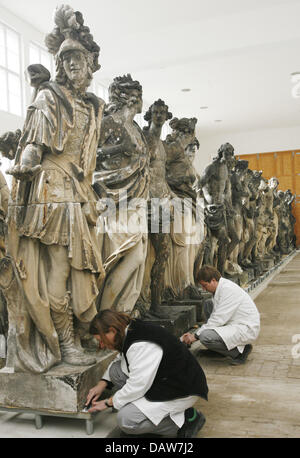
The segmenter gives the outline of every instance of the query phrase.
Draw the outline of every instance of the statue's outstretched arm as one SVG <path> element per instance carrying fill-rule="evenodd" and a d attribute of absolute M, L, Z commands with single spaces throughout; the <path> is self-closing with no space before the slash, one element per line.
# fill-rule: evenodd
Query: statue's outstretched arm
<path fill-rule="evenodd" d="M 30 181 L 38 174 L 41 169 L 41 162 L 43 150 L 42 146 L 34 144 L 28 144 L 23 151 L 21 160 L 20 164 L 18 164 L 10 168 L 7 172 L 8 174 L 12 175 L 17 179 L 23 181 Z"/>

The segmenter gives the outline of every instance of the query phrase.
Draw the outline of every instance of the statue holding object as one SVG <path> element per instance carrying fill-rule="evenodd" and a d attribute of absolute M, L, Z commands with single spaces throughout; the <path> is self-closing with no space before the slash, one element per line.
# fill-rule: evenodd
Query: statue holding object
<path fill-rule="evenodd" d="M 57 7 L 54 18 L 56 27 L 46 38 L 46 45 L 56 59 L 56 76 L 54 81 L 49 81 L 40 68 L 30 68 L 31 80 L 36 89 L 33 101 L 29 107 L 23 131 L 17 149 L 15 163 L 9 173 L 14 177 L 8 215 L 9 236 L 8 251 L 12 262 L 7 261 L 5 267 L 7 282 L 6 293 L 9 315 L 9 328 L 7 365 L 15 370 L 42 373 L 61 361 L 74 365 L 92 365 L 96 360 L 84 353 L 80 340 L 86 333 L 90 322 L 97 312 L 95 302 L 105 274 L 95 235 L 97 197 L 92 186 L 104 102 L 87 91 L 94 72 L 100 68 L 98 61 L 100 49 L 85 25 L 81 13 L 75 12 L 68 6 Z M 43 78 L 34 79 L 34 72 Z"/>
<path fill-rule="evenodd" d="M 101 289 L 98 297 L 97 306 L 100 311 L 109 308 L 131 314 L 141 292 L 147 252 L 147 203 L 149 195 L 149 150 L 144 134 L 138 124 L 134 121 L 134 117 L 142 111 L 142 88 L 139 82 L 132 79 L 130 74 L 116 77 L 109 88 L 109 101 L 101 127 L 101 136 L 99 141 L 96 171 L 94 177 L 94 187 L 100 189 L 100 199 L 104 190 L 108 205 L 107 210 L 101 214 L 97 222 L 98 244 L 101 251 L 106 274 L 106 279 Z"/>

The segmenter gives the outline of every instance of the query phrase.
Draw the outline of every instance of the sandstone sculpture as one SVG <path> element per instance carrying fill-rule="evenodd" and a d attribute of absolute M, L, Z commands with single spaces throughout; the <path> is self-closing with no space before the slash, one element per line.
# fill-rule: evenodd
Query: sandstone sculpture
<path fill-rule="evenodd" d="M 94 177 L 96 190 L 100 186 L 99 194 L 104 191 L 108 204 L 107 210 L 98 218 L 98 245 L 101 251 L 106 274 L 106 280 L 100 292 L 98 299 L 98 309 L 111 308 L 115 310 L 131 313 L 140 294 L 143 280 L 147 250 L 147 202 L 149 194 L 149 150 L 144 134 L 133 118 L 142 111 L 142 88 L 138 81 L 134 81 L 130 75 L 126 75 L 115 78 L 109 89 L 109 102 L 101 128 L 101 137 L 99 143 L 96 171 Z"/>
<path fill-rule="evenodd" d="M 1 273 L 9 310 L 9 328 L 7 365 L 13 367 L 15 371 L 45 372 L 60 360 L 73 365 L 91 365 L 95 360 L 83 352 L 80 341 L 96 312 L 95 300 L 104 277 L 104 270 L 95 237 L 96 211 L 97 197 L 92 187 L 92 178 L 96 162 L 96 153 L 104 104 L 102 100 L 87 92 L 93 73 L 99 69 L 98 59 L 100 49 L 85 25 L 82 15 L 64 4 L 55 11 L 55 28 L 46 38 L 46 45 L 56 59 L 56 76 L 54 81 L 48 81 L 48 76 L 34 81 L 33 73 L 31 81 L 37 89 L 29 109 L 16 154 L 15 164 L 9 172 L 14 177 L 8 214 L 8 254 Z"/>

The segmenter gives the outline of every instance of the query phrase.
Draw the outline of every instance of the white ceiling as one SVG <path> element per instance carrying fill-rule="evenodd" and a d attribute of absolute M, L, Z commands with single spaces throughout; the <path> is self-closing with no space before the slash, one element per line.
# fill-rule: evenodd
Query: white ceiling
<path fill-rule="evenodd" d="M 129 73 L 143 85 L 145 100 L 150 103 L 158 98 L 165 100 L 174 116 L 197 117 L 200 136 L 211 135 L 215 133 L 251 130 L 270 127 L 271 128 L 300 125 L 300 99 L 293 98 L 291 94 L 292 85 L 290 74 L 300 70 L 300 0 L 104 0 L 69 0 L 68 4 L 83 13 L 86 24 L 90 27 L 96 41 L 101 47 L 101 69 L 98 76 L 108 83 L 116 76 Z M 16 0 L 0 0 L 0 4 L 44 33 L 50 32 L 54 26 L 52 17 L 55 7 L 61 3 L 57 0 L 27 0 L 23 2 Z M 190 88 L 191 92 L 182 92 L 182 88 Z M 200 106 L 208 106 L 208 110 L 201 110 Z M 223 122 L 216 123 L 217 118 Z"/>

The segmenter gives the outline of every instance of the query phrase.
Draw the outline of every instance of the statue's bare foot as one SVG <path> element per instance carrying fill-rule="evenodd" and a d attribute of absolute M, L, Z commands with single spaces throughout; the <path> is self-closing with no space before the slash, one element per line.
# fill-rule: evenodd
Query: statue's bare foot
<path fill-rule="evenodd" d="M 20 165 L 18 164 L 8 169 L 6 173 L 13 176 L 17 179 L 21 181 L 30 181 L 39 173 L 41 169 L 41 165 L 37 165 L 33 167 L 31 167 L 24 165 Z"/>

